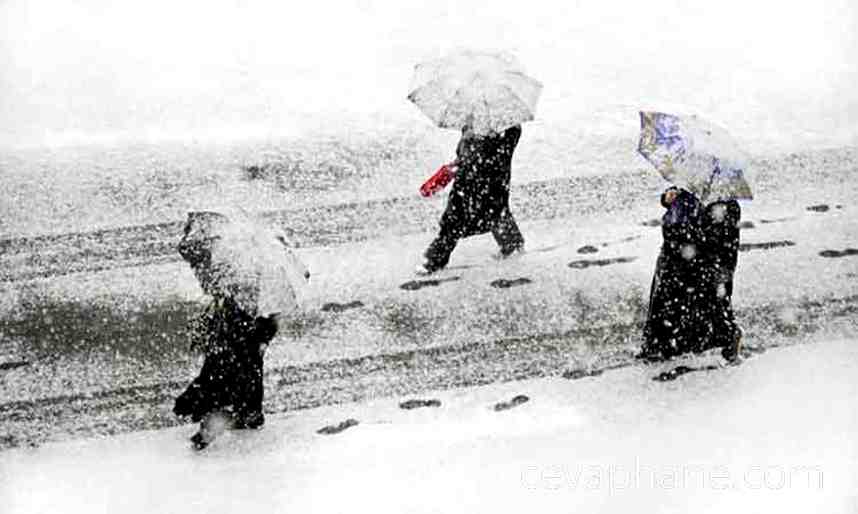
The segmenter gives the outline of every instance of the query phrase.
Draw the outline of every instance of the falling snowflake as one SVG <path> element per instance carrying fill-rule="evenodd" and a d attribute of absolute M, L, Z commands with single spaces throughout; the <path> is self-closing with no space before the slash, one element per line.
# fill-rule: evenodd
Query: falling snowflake
<path fill-rule="evenodd" d="M 725 220 L 727 210 L 726 205 L 720 203 L 713 206 L 711 210 L 711 214 L 712 218 L 715 223 L 721 223 Z"/>

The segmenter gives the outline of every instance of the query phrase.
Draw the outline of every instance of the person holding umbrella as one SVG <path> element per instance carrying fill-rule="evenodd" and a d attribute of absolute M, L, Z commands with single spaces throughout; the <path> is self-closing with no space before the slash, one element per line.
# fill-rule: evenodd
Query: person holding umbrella
<path fill-rule="evenodd" d="M 226 427 L 256 429 L 264 425 L 263 402 L 263 358 L 266 348 L 277 332 L 280 318 L 296 307 L 295 274 L 308 281 L 310 274 L 285 245 L 285 239 L 271 231 L 251 223 L 236 222 L 222 214 L 214 212 L 191 212 L 188 217 L 178 249 L 180 254 L 190 265 L 204 292 L 213 298 L 202 314 L 191 326 L 192 349 L 201 351 L 205 357 L 200 373 L 176 400 L 173 411 L 176 415 L 200 423 L 200 430 L 190 438 L 194 448 L 200 451 L 208 446 Z"/>
<path fill-rule="evenodd" d="M 417 269 L 418 274 L 430 274 L 445 267 L 459 240 L 466 237 L 491 232 L 500 248 L 499 255 L 503 259 L 524 248 L 524 239 L 510 210 L 509 201 L 512 156 L 521 135 L 521 123 L 533 119 L 536 105 L 542 86 L 539 82 L 525 75 L 517 61 L 506 54 L 466 51 L 417 65 L 409 99 L 440 127 L 461 129 L 462 133 L 456 152 L 456 159 L 448 168 L 454 172 L 453 186 L 439 224 L 439 233 L 424 253 L 425 260 Z"/>
<path fill-rule="evenodd" d="M 658 259 L 651 289 L 649 309 L 640 358 L 659 360 L 690 351 L 700 352 L 713 347 L 722 347 L 722 356 L 730 362 L 738 361 L 743 333 L 735 321 L 731 305 L 733 280 L 737 259 L 741 211 L 737 200 L 754 198 L 744 176 L 746 157 L 726 131 L 695 116 L 680 116 L 655 112 L 640 112 L 641 133 L 638 151 L 669 181 L 680 186 L 671 188 L 662 195 L 662 205 L 667 209 L 662 224 L 664 243 Z"/>
<path fill-rule="evenodd" d="M 703 236 L 699 224 L 701 206 L 697 196 L 686 190 L 673 187 L 662 193 L 661 202 L 666 211 L 662 219 L 663 244 L 659 254 L 651 287 L 647 321 L 644 327 L 644 340 L 640 356 L 648 360 L 661 360 L 692 351 L 703 351 L 712 344 L 712 319 L 711 304 L 707 289 L 707 276 L 701 251 Z"/>

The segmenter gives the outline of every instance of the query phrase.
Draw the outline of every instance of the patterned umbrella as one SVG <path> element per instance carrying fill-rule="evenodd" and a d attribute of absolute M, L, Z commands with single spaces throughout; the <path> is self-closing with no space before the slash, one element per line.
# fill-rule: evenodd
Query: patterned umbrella
<path fill-rule="evenodd" d="M 267 316 L 274 313 L 285 313 L 293 311 L 298 307 L 297 291 L 306 284 L 309 277 L 308 270 L 289 248 L 284 234 L 274 228 L 256 220 L 235 216 L 231 217 L 215 212 L 190 212 L 186 223 L 184 235 L 179 245 L 179 252 L 192 266 L 204 290 L 210 294 L 232 297 L 244 311 L 256 316 Z"/>
<path fill-rule="evenodd" d="M 720 200 L 741 199 L 752 199 L 753 195 L 744 175 L 747 169 L 747 157 L 727 131 L 696 116 L 682 116 L 657 112 L 640 112 L 641 130 L 638 151 L 645 158 L 659 171 L 666 180 L 695 194 L 705 204 Z"/>
<path fill-rule="evenodd" d="M 508 54 L 471 51 L 461 51 L 436 60 L 421 63 L 416 66 L 408 99 L 440 127 L 460 129 L 468 125 L 477 134 L 499 133 L 512 126 L 534 119 L 536 106 L 542 87 L 541 83 L 526 75 L 516 59 Z"/>

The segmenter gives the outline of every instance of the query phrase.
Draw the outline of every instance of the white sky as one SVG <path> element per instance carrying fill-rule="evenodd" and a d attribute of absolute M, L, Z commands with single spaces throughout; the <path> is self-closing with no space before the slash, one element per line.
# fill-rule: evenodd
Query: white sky
<path fill-rule="evenodd" d="M 740 130 L 771 130 L 782 123 L 808 123 L 818 136 L 831 130 L 858 139 L 852 127 L 858 117 L 858 38 L 858 8 L 849 0 L 726 0 L 718 1 L 652 0 L 645 2 L 605 0 L 503 2 L 447 1 L 406 2 L 371 0 L 301 2 L 147 1 L 0 0 L 0 145 L 33 145 L 120 139 L 236 137 L 300 132 L 306 126 L 377 114 L 404 119 L 420 117 L 404 99 L 414 63 L 453 48 L 471 46 L 512 50 L 546 86 L 540 104 L 540 117 L 557 123 L 617 105 L 672 101 L 711 113 Z"/>

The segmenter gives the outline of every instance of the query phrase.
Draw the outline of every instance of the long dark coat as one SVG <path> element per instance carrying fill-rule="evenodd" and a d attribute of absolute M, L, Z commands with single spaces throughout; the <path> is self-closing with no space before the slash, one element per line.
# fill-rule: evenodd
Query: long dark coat
<path fill-rule="evenodd" d="M 504 211 L 509 210 L 509 196 L 512 155 L 521 135 L 521 126 L 514 126 L 497 135 L 482 136 L 470 134 L 464 135 L 457 146 L 457 160 L 458 168 L 453 186 L 448 198 L 448 202 L 440 222 L 442 233 L 463 237 L 489 232 L 494 228 Z"/>
<path fill-rule="evenodd" d="M 735 200 L 710 203 L 703 211 L 700 217 L 700 225 L 703 238 L 703 250 L 704 264 L 707 271 L 712 304 L 714 346 L 724 347 L 731 344 L 739 329 L 736 323 L 732 307 L 733 277 L 737 265 L 740 236 L 739 224 L 741 216 L 740 204 Z"/>
<path fill-rule="evenodd" d="M 712 346 L 713 325 L 711 276 L 706 267 L 704 235 L 700 225 L 701 207 L 695 195 L 681 189 L 672 204 L 668 206 L 662 220 L 663 245 L 658 259 L 651 289 L 648 318 L 644 330 L 643 353 L 669 357 L 692 351 L 702 351 Z"/>
<path fill-rule="evenodd" d="M 227 298 L 220 298 L 212 301 L 194 327 L 192 345 L 199 347 L 205 352 L 205 359 L 199 375 L 176 400 L 173 412 L 179 416 L 189 416 L 194 421 L 200 421 L 205 415 L 218 410 L 229 408 L 241 419 L 262 413 L 263 387 L 263 359 L 261 347 L 273 338 L 277 330 L 277 322 L 265 317 L 254 317 L 240 309 L 234 300 Z"/>

